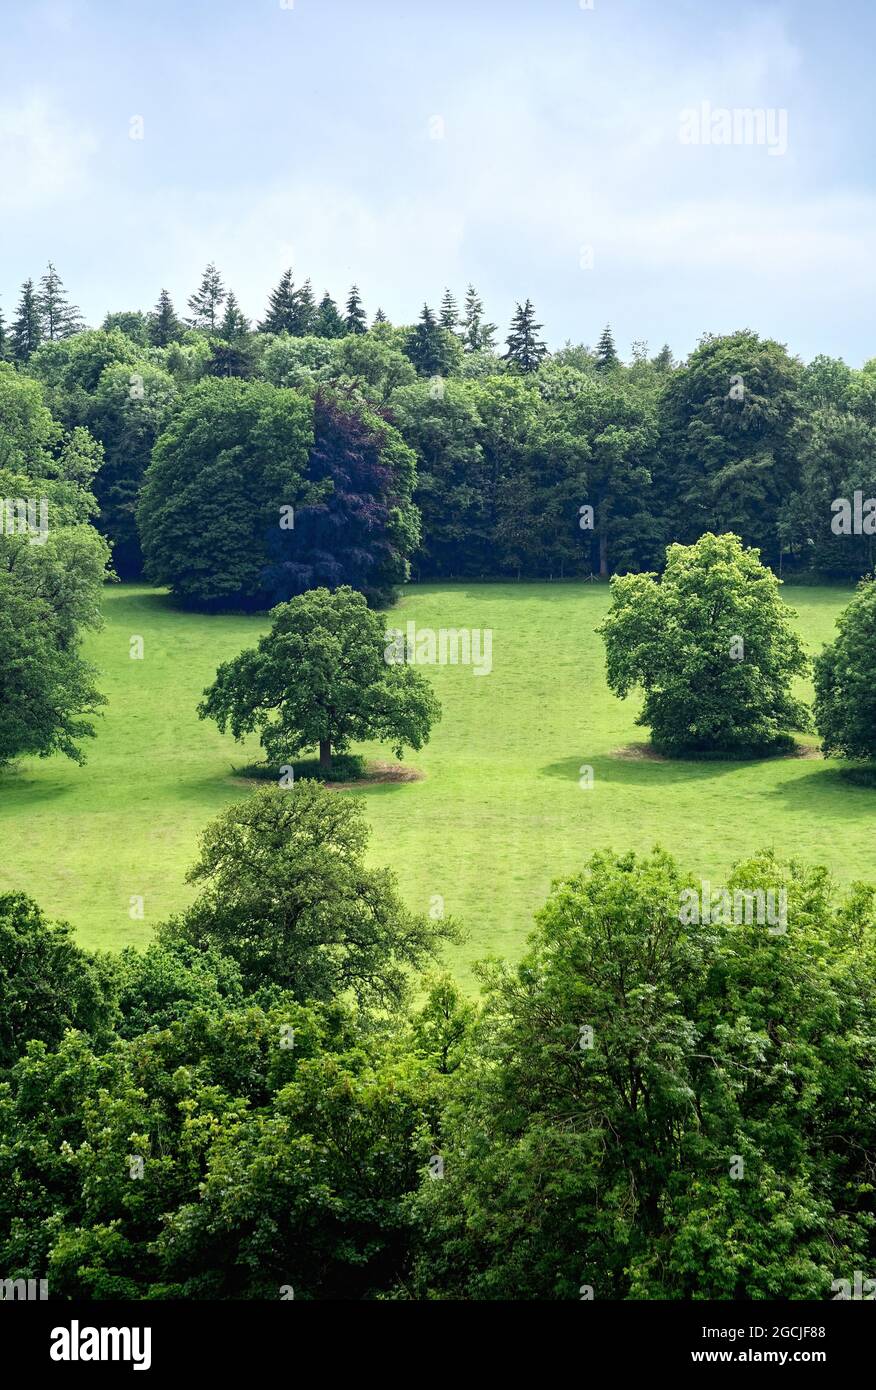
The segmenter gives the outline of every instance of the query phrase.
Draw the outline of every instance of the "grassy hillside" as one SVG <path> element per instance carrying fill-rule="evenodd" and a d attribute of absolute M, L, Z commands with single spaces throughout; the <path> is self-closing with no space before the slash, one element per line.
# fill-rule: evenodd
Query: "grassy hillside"
<path fill-rule="evenodd" d="M 489 952 L 515 956 L 553 877 L 576 868 L 597 846 L 648 848 L 658 841 L 718 885 L 732 860 L 764 844 L 827 863 L 840 880 L 876 875 L 876 792 L 849 785 L 833 763 L 804 759 L 748 763 L 664 763 L 643 757 L 644 731 L 635 726 L 638 701 L 618 702 L 605 688 L 602 644 L 593 632 L 607 605 L 607 589 L 588 585 L 456 585 L 412 587 L 393 612 L 392 623 L 493 629 L 493 672 L 480 678 L 462 666 L 429 669 L 445 711 L 430 746 L 407 759 L 425 775 L 418 782 L 373 784 L 363 791 L 373 829 L 372 859 L 394 866 L 408 904 L 426 911 L 437 895 L 468 931 L 468 940 L 453 955 L 454 968 L 467 980 L 471 962 Z M 105 629 L 89 643 L 109 702 L 83 770 L 64 760 L 26 761 L 0 775 L 0 889 L 26 889 L 49 913 L 70 919 L 88 947 L 146 942 L 154 925 L 189 899 L 184 877 L 204 822 L 248 788 L 231 770 L 260 756 L 255 740 L 241 748 L 195 716 L 195 704 L 218 664 L 258 638 L 265 618 L 205 617 L 177 612 L 163 595 L 139 585 L 107 589 Z M 785 588 L 810 649 L 832 636 L 834 620 L 850 590 Z M 144 898 L 143 921 L 128 915 L 133 896 Z M 130 659 L 130 640 L 144 638 L 144 659 Z M 592 790 L 578 783 L 583 764 L 593 768 Z M 373 747 L 369 754 L 391 758 L 389 750 Z"/>

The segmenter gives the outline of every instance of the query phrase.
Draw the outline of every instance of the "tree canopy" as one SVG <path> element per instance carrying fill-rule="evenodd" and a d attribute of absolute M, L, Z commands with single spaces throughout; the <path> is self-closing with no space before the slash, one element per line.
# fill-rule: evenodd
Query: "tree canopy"
<path fill-rule="evenodd" d="M 876 759 L 876 582 L 871 579 L 862 582 L 853 600 L 837 619 L 838 635 L 814 660 L 815 693 L 814 716 L 825 754 L 855 759 Z"/>
<path fill-rule="evenodd" d="M 599 629 L 606 646 L 608 684 L 623 699 L 638 685 L 646 692 L 638 723 L 650 727 L 655 747 L 668 752 L 706 752 L 748 755 L 787 745 L 791 730 L 808 727 L 807 709 L 790 691 L 792 679 L 809 668 L 803 644 L 791 625 L 792 614 L 779 599 L 779 581 L 760 561 L 758 554 L 733 535 L 717 536 L 708 533 L 692 546 L 670 545 L 662 577 L 649 574 L 614 577 L 611 586 L 611 609 Z"/>
<path fill-rule="evenodd" d="M 346 752 L 352 740 L 391 740 L 399 758 L 405 745 L 420 749 L 440 715 L 440 706 L 426 678 L 410 666 L 387 661 L 386 619 L 368 610 L 364 597 L 346 585 L 332 592 L 325 588 L 313 589 L 273 610 L 271 629 L 256 647 L 221 665 L 198 710 L 201 718 L 214 718 L 223 733 L 227 728 L 237 740 L 256 730 L 271 766 L 289 764 L 304 750 L 318 746 L 322 767 L 329 769 L 333 753 Z"/>
<path fill-rule="evenodd" d="M 400 900 L 392 873 L 366 867 L 364 855 L 368 832 L 360 802 L 325 789 L 312 779 L 303 779 L 290 788 L 268 787 L 225 812 L 203 832 L 200 857 L 188 877 L 202 888 L 191 908 L 162 928 L 161 939 L 219 950 L 238 964 L 245 987 L 274 984 L 303 1002 L 331 1001 L 350 991 L 361 1001 L 386 1005 L 402 1001 L 408 989 L 407 970 L 423 965 L 452 931 L 451 924 L 408 912 Z"/>
<path fill-rule="evenodd" d="M 312 439 L 312 402 L 290 390 L 230 378 L 205 380 L 188 393 L 156 442 L 141 493 L 137 518 L 148 577 L 156 583 L 169 585 L 180 599 L 205 606 L 261 606 L 265 596 L 264 574 L 270 537 L 280 526 L 284 508 L 293 507 L 303 495 L 303 480 Z"/>

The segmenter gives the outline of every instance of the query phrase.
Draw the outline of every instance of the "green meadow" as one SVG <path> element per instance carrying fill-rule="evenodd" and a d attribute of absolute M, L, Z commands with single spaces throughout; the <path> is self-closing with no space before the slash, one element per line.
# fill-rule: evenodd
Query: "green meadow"
<path fill-rule="evenodd" d="M 444 911 L 457 919 L 467 934 L 448 961 L 466 984 L 472 962 L 492 952 L 515 958 L 553 878 L 577 869 L 599 847 L 647 849 L 658 842 L 717 886 L 733 861 L 764 845 L 826 864 L 840 881 L 876 876 L 876 791 L 850 784 L 836 763 L 812 757 L 742 763 L 657 761 L 647 756 L 645 731 L 635 725 L 639 700 L 618 701 L 605 686 L 602 645 L 594 631 L 609 602 L 606 588 L 590 584 L 454 584 L 411 586 L 391 613 L 393 626 L 492 629 L 492 673 L 480 677 L 464 666 L 429 667 L 444 713 L 428 747 L 404 760 L 423 775 L 413 782 L 380 782 L 337 793 L 363 795 L 373 830 L 371 858 L 394 867 L 403 896 L 413 909 Z M 50 914 L 72 921 L 84 946 L 110 948 L 147 942 L 155 924 L 188 902 L 192 889 L 184 882 L 204 823 L 252 786 L 233 771 L 260 758 L 256 739 L 239 746 L 196 716 L 195 705 L 218 664 L 254 642 L 268 624 L 262 617 L 192 615 L 176 610 L 164 594 L 138 584 L 106 588 L 105 627 L 88 642 L 108 700 L 83 769 L 62 758 L 22 761 L 0 775 L 0 889 L 26 890 Z M 828 640 L 851 589 L 785 587 L 810 651 Z M 363 750 L 369 758 L 391 760 L 391 751 L 373 744 Z M 131 659 L 132 637 L 143 640 L 143 659 Z"/>

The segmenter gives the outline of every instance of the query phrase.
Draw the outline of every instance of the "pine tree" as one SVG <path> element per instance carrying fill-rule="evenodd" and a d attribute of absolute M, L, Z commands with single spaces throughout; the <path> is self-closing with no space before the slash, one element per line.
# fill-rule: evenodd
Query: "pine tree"
<path fill-rule="evenodd" d="M 618 365 L 619 361 L 610 327 L 610 325 L 606 325 L 597 345 L 596 354 L 596 365 L 599 370 L 609 370 Z"/>
<path fill-rule="evenodd" d="M 457 301 L 448 287 L 444 292 L 439 313 L 439 322 L 441 326 L 451 332 L 456 332 L 459 326 L 459 317 Z"/>
<path fill-rule="evenodd" d="M 512 321 L 511 330 L 506 340 L 508 350 L 505 355 L 505 360 L 518 371 L 529 373 L 536 370 L 547 353 L 546 344 L 537 336 L 542 324 L 535 322 L 535 311 L 529 297 L 522 307 L 518 302 Z"/>
<path fill-rule="evenodd" d="M 291 267 L 283 273 L 277 288 L 269 295 L 267 314 L 263 321 L 258 324 L 258 331 L 277 334 L 292 333 L 296 315 L 296 294 Z"/>
<path fill-rule="evenodd" d="M 226 297 L 226 293 L 219 272 L 212 261 L 207 267 L 198 290 L 188 299 L 188 306 L 192 313 L 188 321 L 190 327 L 212 333 L 217 331 L 220 309 Z"/>
<path fill-rule="evenodd" d="M 162 289 L 154 311 L 149 315 L 147 329 L 150 343 L 157 347 L 164 347 L 181 339 L 185 329 L 176 314 L 170 295 L 166 289 Z"/>
<path fill-rule="evenodd" d="M 382 309 L 379 306 L 373 318 L 373 322 L 372 326 L 389 323 L 388 317 Z"/>
<path fill-rule="evenodd" d="M 41 277 L 40 290 L 37 296 L 37 303 L 43 338 L 51 341 L 67 338 L 81 331 L 84 326 L 79 310 L 67 300 L 63 284 L 52 262 L 48 262 L 47 272 Z"/>
<path fill-rule="evenodd" d="M 652 360 L 652 364 L 658 372 L 668 372 L 672 370 L 675 365 L 671 347 L 666 343 Z"/>
<path fill-rule="evenodd" d="M 16 318 L 13 322 L 10 335 L 13 357 L 18 362 L 27 362 L 39 345 L 42 338 L 41 321 L 38 300 L 32 279 L 27 279 L 22 287 Z"/>
<path fill-rule="evenodd" d="M 292 325 L 289 330 L 294 336 L 305 336 L 313 333 L 317 315 L 317 309 L 310 279 L 308 277 L 301 287 L 293 294 L 293 308 Z"/>
<path fill-rule="evenodd" d="M 344 319 L 341 315 L 335 302 L 326 290 L 317 309 L 313 332 L 318 336 L 331 339 L 344 337 L 347 331 Z"/>
<path fill-rule="evenodd" d="M 2 310 L 0 310 L 0 361 L 7 361 L 11 356 L 11 345 Z"/>
<path fill-rule="evenodd" d="M 463 317 L 461 322 L 463 346 L 467 352 L 492 349 L 497 328 L 495 324 L 485 322 L 483 304 L 473 285 L 469 284 L 465 300 Z"/>
<path fill-rule="evenodd" d="M 367 320 L 357 286 L 352 285 L 346 305 L 345 327 L 348 334 L 359 334 L 367 331 Z"/>
<path fill-rule="evenodd" d="M 224 315 L 219 330 L 220 337 L 230 344 L 246 338 L 250 330 L 250 323 L 241 310 L 233 292 L 229 292 L 226 300 Z"/>
<path fill-rule="evenodd" d="M 425 303 L 419 321 L 408 336 L 405 348 L 406 354 L 421 375 L 428 376 L 442 375 L 447 369 L 449 364 L 448 341 L 445 336 L 445 331 L 438 322 L 434 313 Z"/>

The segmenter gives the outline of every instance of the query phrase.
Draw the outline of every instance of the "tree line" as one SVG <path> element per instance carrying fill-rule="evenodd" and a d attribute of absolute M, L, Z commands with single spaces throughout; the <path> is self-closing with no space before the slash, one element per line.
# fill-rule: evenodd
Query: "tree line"
<path fill-rule="evenodd" d="M 355 285 L 343 311 L 285 271 L 254 330 L 211 265 L 180 320 L 165 291 L 152 313 L 110 313 L 100 329 L 84 331 L 52 267 L 38 292 L 26 284 L 11 332 L 0 331 L 0 346 L 19 375 L 40 382 L 45 402 L 63 429 L 86 428 L 104 452 L 95 480 L 101 530 L 113 546 L 116 569 L 124 578 L 146 573 L 190 603 L 267 606 L 315 584 L 350 583 L 377 600 L 404 578 L 567 578 L 658 569 L 670 542 L 691 543 L 706 532 L 737 534 L 780 572 L 850 580 L 873 570 L 876 525 L 876 358 L 857 369 L 822 355 L 805 365 L 782 345 L 746 330 L 720 337 L 707 334 L 683 364 L 665 347 L 655 356 L 636 342 L 629 362 L 621 361 L 608 327 L 594 348 L 570 344 L 549 354 L 531 300 L 519 304 L 501 355 L 479 294 L 470 286 L 461 311 L 449 290 L 436 312 L 426 304 L 416 324 L 396 326 L 379 309 L 369 325 Z M 216 485 L 233 498 L 254 565 L 226 555 L 214 527 Z M 273 417 L 276 445 L 289 464 L 267 480 L 258 422 Z M 200 546 L 169 540 L 181 491 Z M 281 505 L 304 509 L 299 525 L 278 536 L 270 518 Z M 204 409 L 211 421 L 183 450 L 181 421 Z M 347 456 L 356 460 L 350 481 L 344 475 Z"/>

